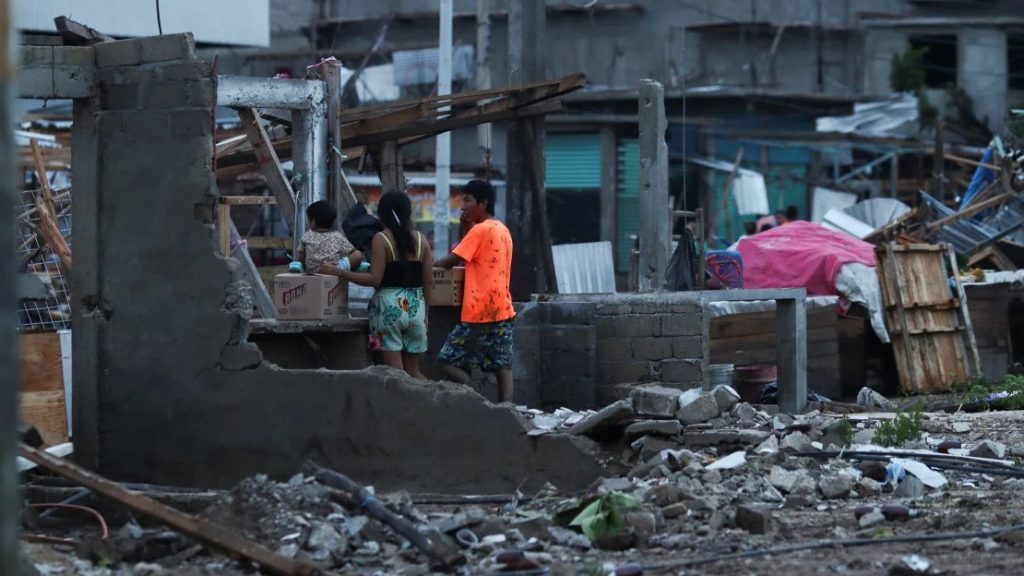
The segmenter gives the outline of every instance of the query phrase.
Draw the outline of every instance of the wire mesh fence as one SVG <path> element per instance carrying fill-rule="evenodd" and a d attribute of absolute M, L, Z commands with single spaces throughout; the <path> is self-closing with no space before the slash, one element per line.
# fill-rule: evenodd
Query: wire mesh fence
<path fill-rule="evenodd" d="M 19 315 L 20 330 L 24 332 L 71 329 L 70 278 L 66 277 L 55 254 L 43 241 L 38 232 L 38 218 L 36 203 L 44 201 L 39 189 L 21 191 L 18 212 L 17 253 L 22 271 L 49 276 L 53 287 L 53 297 L 46 300 L 22 300 Z M 71 243 L 71 232 L 72 204 L 70 187 L 53 191 L 53 209 L 60 230 L 70 247 Z"/>

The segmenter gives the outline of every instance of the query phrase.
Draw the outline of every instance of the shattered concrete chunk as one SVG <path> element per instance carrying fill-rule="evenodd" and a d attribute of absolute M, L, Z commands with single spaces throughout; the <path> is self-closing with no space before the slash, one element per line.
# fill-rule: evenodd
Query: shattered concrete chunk
<path fill-rule="evenodd" d="M 718 460 L 707 466 L 706 470 L 726 470 L 739 468 L 745 466 L 747 462 L 745 451 L 740 450 L 732 453 Z"/>
<path fill-rule="evenodd" d="M 766 505 L 741 505 L 736 508 L 735 523 L 737 527 L 743 529 L 752 534 L 767 534 L 771 529 L 773 516 L 771 507 Z"/>
<path fill-rule="evenodd" d="M 777 431 L 781 431 L 785 429 L 794 424 L 794 418 L 787 414 L 778 414 L 772 418 L 772 428 Z"/>
<path fill-rule="evenodd" d="M 734 407 L 732 414 L 737 418 L 746 423 L 751 423 L 756 422 L 759 418 L 759 412 L 751 405 L 745 402 L 741 402 Z"/>
<path fill-rule="evenodd" d="M 706 422 L 718 416 L 719 412 L 718 404 L 713 394 L 709 393 L 705 393 L 699 395 L 696 399 L 684 405 L 680 406 L 676 414 L 676 418 L 685 424 L 690 425 Z"/>
<path fill-rule="evenodd" d="M 602 480 L 597 490 L 602 493 L 623 492 L 627 492 L 632 491 L 635 487 L 631 479 L 624 477 L 616 477 Z"/>
<path fill-rule="evenodd" d="M 1001 443 L 989 440 L 985 440 L 970 451 L 970 456 L 981 458 L 1002 459 L 1006 452 L 1006 446 Z"/>
<path fill-rule="evenodd" d="M 701 448 L 723 446 L 751 446 L 764 441 L 772 434 L 766 431 L 752 430 L 722 429 L 718 430 L 707 430 L 683 432 L 682 442 L 690 448 Z"/>
<path fill-rule="evenodd" d="M 885 516 L 879 510 L 875 509 L 870 512 L 862 516 L 861 517 L 858 522 L 860 528 L 864 529 L 872 527 L 885 522 Z"/>
<path fill-rule="evenodd" d="M 323 522 L 318 522 L 314 524 L 306 543 L 306 548 L 313 552 L 309 555 L 316 560 L 321 561 L 325 561 L 332 557 L 341 557 L 346 553 L 348 546 L 348 541 L 334 527 L 327 523 Z"/>
<path fill-rule="evenodd" d="M 824 474 L 819 479 L 818 487 L 823 496 L 827 499 L 831 499 L 844 498 L 848 496 L 853 487 L 853 481 L 847 474 Z"/>
<path fill-rule="evenodd" d="M 457 513 L 447 517 L 439 519 L 428 524 L 427 528 L 436 530 L 443 533 L 453 533 L 463 528 L 481 523 L 488 517 L 487 513 L 481 508 L 477 507 L 470 507 L 464 512 Z"/>
<path fill-rule="evenodd" d="M 644 496 L 645 501 L 659 507 L 664 507 L 679 502 L 684 499 L 686 495 L 682 488 L 674 484 L 663 484 L 650 489 Z"/>
<path fill-rule="evenodd" d="M 967 422 L 953 422 L 952 427 L 953 431 L 957 433 L 965 433 L 970 432 L 971 428 L 971 424 Z"/>
<path fill-rule="evenodd" d="M 585 550 L 592 548 L 592 544 L 586 536 L 565 528 L 555 526 L 551 526 L 547 529 L 551 540 L 560 545 L 568 546 Z"/>
<path fill-rule="evenodd" d="M 1024 443 L 1017 443 L 1009 447 L 1008 452 L 1011 457 L 1017 458 L 1024 457 Z"/>
<path fill-rule="evenodd" d="M 669 436 L 676 436 L 682 429 L 682 424 L 677 420 L 653 420 L 647 421 L 636 422 L 626 427 L 625 434 L 628 438 L 642 436 L 650 434 Z"/>
<path fill-rule="evenodd" d="M 873 443 L 876 431 L 875 429 L 865 429 L 863 430 L 859 430 L 854 433 L 854 444 L 867 445 Z"/>
<path fill-rule="evenodd" d="M 779 439 L 773 434 L 766 440 L 760 444 L 753 450 L 759 454 L 774 454 L 779 451 Z"/>
<path fill-rule="evenodd" d="M 634 389 L 631 395 L 634 412 L 639 415 L 661 418 L 673 418 L 679 406 L 679 400 L 682 394 L 682 390 L 660 386 L 641 386 Z"/>
<path fill-rule="evenodd" d="M 894 492 L 894 496 L 900 498 L 921 498 L 925 493 L 925 486 L 923 482 L 915 476 L 908 474 L 899 484 Z"/>
<path fill-rule="evenodd" d="M 793 491 L 794 487 L 800 478 L 804 473 L 801 471 L 795 471 L 789 470 L 777 465 L 772 468 L 768 477 L 768 482 L 774 487 L 784 492 L 788 493 Z"/>
<path fill-rule="evenodd" d="M 864 387 L 859 392 L 857 396 L 857 404 L 871 408 L 878 408 L 887 411 L 895 411 L 898 407 L 892 402 L 879 393 L 868 387 Z"/>
<path fill-rule="evenodd" d="M 795 452 L 801 452 L 810 450 L 813 448 L 811 439 L 805 434 L 801 432 L 792 432 L 784 437 L 780 443 L 780 449 L 784 451 Z"/>
<path fill-rule="evenodd" d="M 609 405 L 592 415 L 585 418 L 571 427 L 567 433 L 574 435 L 584 435 L 590 437 L 599 437 L 624 427 L 635 418 L 631 400 L 623 399 Z"/>
<path fill-rule="evenodd" d="M 661 508 L 661 512 L 664 518 L 669 519 L 677 518 L 686 514 L 689 508 L 685 503 L 675 503 Z"/>
<path fill-rule="evenodd" d="M 645 540 L 657 532 L 657 521 L 655 515 L 650 512 L 639 510 L 631 510 L 623 513 L 623 519 L 626 525 L 631 528 L 634 534 L 642 540 Z"/>
<path fill-rule="evenodd" d="M 739 403 L 740 399 L 739 395 L 734 389 L 729 386 L 723 385 L 718 385 L 713 391 L 720 413 L 727 412 Z"/>

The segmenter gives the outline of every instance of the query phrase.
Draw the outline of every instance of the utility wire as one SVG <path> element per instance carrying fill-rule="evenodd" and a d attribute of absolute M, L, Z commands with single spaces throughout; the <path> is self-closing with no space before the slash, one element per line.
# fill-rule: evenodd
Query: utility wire
<path fill-rule="evenodd" d="M 156 12 L 158 28 L 158 33 L 163 36 L 162 28 L 161 13 L 160 4 L 160 0 L 155 0 L 156 8 Z"/>

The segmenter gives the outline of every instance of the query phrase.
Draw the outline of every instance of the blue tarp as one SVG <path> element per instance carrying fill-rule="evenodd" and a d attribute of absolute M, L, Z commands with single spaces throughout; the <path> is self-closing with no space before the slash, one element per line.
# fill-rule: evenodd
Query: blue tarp
<path fill-rule="evenodd" d="M 983 166 L 978 166 L 959 206 L 959 210 L 964 210 L 971 202 L 975 196 L 983 190 L 986 186 L 995 181 L 996 176 L 994 171 Z M 993 147 L 987 147 L 981 160 L 982 164 L 992 164 L 994 153 Z"/>

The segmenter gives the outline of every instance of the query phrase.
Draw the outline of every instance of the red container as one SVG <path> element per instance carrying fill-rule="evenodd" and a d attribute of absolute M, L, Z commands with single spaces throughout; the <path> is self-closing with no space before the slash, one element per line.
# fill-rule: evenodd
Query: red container
<path fill-rule="evenodd" d="M 743 401 L 752 404 L 760 403 L 760 397 L 765 386 L 777 381 L 777 368 L 773 365 L 753 365 L 749 366 L 739 366 L 734 369 L 734 386 Z"/>

